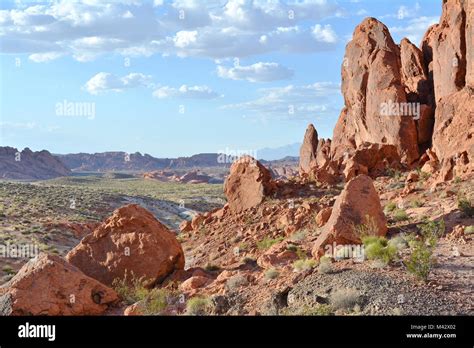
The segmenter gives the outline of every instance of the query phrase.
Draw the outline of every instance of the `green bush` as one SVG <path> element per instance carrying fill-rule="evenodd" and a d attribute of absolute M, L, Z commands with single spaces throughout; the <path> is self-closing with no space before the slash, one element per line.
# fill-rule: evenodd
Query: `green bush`
<path fill-rule="evenodd" d="M 473 234 L 474 232 L 474 225 L 469 226 L 465 227 L 464 233 L 467 235 L 469 234 Z"/>
<path fill-rule="evenodd" d="M 261 250 L 265 250 L 269 248 L 273 245 L 282 241 L 283 239 L 283 237 L 279 237 L 274 239 L 267 237 L 265 237 L 265 238 L 258 242 L 257 243 L 257 248 Z"/>
<path fill-rule="evenodd" d="M 393 211 L 393 219 L 397 222 L 399 222 L 404 221 L 409 219 L 409 218 L 405 210 L 401 209 L 397 209 Z"/>
<path fill-rule="evenodd" d="M 203 297 L 193 297 L 187 301 L 186 308 L 186 314 L 191 315 L 206 315 L 211 313 L 213 308 L 212 303 L 209 298 Z"/>
<path fill-rule="evenodd" d="M 384 208 L 384 212 L 387 214 L 393 211 L 397 208 L 396 203 L 392 202 L 390 202 L 386 204 Z"/>
<path fill-rule="evenodd" d="M 434 263 L 433 252 L 436 246 L 439 237 L 443 235 L 445 231 L 445 223 L 443 219 L 436 221 L 428 221 L 419 225 L 421 239 L 417 240 L 414 239 L 409 242 L 411 249 L 410 257 L 404 262 L 408 272 L 414 275 L 418 279 L 426 281 L 428 278 Z"/>
<path fill-rule="evenodd" d="M 398 248 L 394 244 L 389 244 L 386 238 L 384 237 L 368 236 L 361 239 L 365 247 L 365 254 L 369 260 L 379 260 L 386 264 L 390 263 L 397 255 Z"/>
<path fill-rule="evenodd" d="M 469 200 L 464 196 L 460 196 L 459 198 L 458 196 L 458 208 L 466 217 L 470 217 L 469 218 L 474 216 L 474 208 Z"/>

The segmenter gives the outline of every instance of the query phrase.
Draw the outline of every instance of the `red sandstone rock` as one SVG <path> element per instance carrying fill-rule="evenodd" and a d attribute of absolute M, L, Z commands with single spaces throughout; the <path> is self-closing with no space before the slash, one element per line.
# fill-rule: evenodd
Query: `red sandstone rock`
<path fill-rule="evenodd" d="M 109 286 L 117 278 L 131 280 L 131 272 L 137 278 L 143 277 L 149 287 L 161 280 L 176 269 L 184 269 L 184 256 L 181 246 L 174 235 L 147 210 L 135 204 L 131 204 L 118 209 L 92 233 L 88 235 L 73 249 L 67 254 L 66 259 L 91 277 Z"/>

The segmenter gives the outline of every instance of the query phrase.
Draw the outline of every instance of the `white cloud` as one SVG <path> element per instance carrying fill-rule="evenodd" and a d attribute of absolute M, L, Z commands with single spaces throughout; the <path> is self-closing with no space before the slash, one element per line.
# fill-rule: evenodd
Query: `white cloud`
<path fill-rule="evenodd" d="M 390 27 L 389 30 L 394 36 L 398 36 L 399 39 L 406 37 L 412 42 L 417 45 L 420 43 L 423 37 L 429 26 L 439 22 L 439 17 L 428 17 L 424 16 L 422 17 L 410 19 L 406 25 L 400 26 Z"/>
<path fill-rule="evenodd" d="M 217 73 L 219 77 L 228 79 L 239 80 L 246 80 L 250 82 L 267 82 L 288 79 L 292 77 L 294 73 L 293 70 L 287 68 L 277 63 L 271 63 L 260 62 L 247 66 L 237 65 L 231 68 L 227 68 L 219 65 L 217 68 Z"/>
<path fill-rule="evenodd" d="M 48 52 L 46 53 L 37 53 L 33 54 L 28 57 L 31 61 L 38 63 L 41 63 L 51 61 L 59 58 L 65 54 L 61 52 Z"/>
<path fill-rule="evenodd" d="M 118 77 L 113 74 L 101 72 L 94 76 L 86 83 L 84 87 L 86 91 L 93 95 L 97 95 L 101 93 L 109 91 L 120 92 L 126 89 L 139 87 L 141 86 L 148 87 L 152 86 L 151 81 L 151 76 L 138 73 L 132 73 L 123 77 Z"/>
<path fill-rule="evenodd" d="M 260 89 L 261 98 L 242 103 L 225 105 L 222 109 L 235 109 L 259 115 L 290 117 L 294 116 L 302 118 L 313 117 L 316 112 L 320 116 L 331 116 L 336 114 L 340 109 L 342 102 L 338 104 L 337 101 L 340 96 L 340 84 L 328 82 L 321 82 L 312 84 L 300 86 L 290 85 L 284 87 L 268 88 Z"/>
<path fill-rule="evenodd" d="M 324 25 L 324 27 L 318 24 L 312 28 L 312 33 L 313 35 L 318 41 L 328 43 L 333 43 L 337 42 L 337 36 L 328 23 L 328 25 Z"/>
<path fill-rule="evenodd" d="M 254 0 L 230 0 L 223 4 L 221 0 L 200 1 L 196 0 L 179 0 L 169 1 L 157 0 L 145 2 L 134 0 L 101 1 L 95 0 L 58 0 L 34 6 L 22 5 L 10 10 L 0 10 L 0 34 L 2 38 L 1 53 L 46 54 L 52 57 L 59 52 L 73 57 L 79 61 L 91 61 L 104 54 L 142 55 L 147 56 L 158 54 L 185 56 L 199 56 L 213 58 L 242 57 L 278 51 L 296 53 L 315 52 L 333 49 L 338 38 L 330 26 L 317 24 L 319 20 L 334 16 L 341 9 L 333 0 L 274 0 L 270 1 Z M 42 56 L 32 56 L 37 62 L 42 60 Z M 308 22 L 314 26 L 308 28 Z"/>
<path fill-rule="evenodd" d="M 153 96 L 160 99 L 173 98 L 178 98 L 201 99 L 213 99 L 221 96 L 207 86 L 203 85 L 192 86 L 182 85 L 181 87 L 175 88 L 167 86 L 163 86 L 157 89 L 153 92 Z"/>

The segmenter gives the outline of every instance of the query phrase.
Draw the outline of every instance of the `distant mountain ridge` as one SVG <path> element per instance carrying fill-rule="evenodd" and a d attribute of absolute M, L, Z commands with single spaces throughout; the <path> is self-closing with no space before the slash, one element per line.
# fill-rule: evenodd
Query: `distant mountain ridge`
<path fill-rule="evenodd" d="M 12 147 L 0 147 L 0 178 L 16 179 L 21 180 L 31 180 L 48 179 L 61 176 L 67 176 L 72 172 L 56 157 L 46 150 L 34 152 L 28 148 L 23 149 L 21 152 L 17 149 Z"/>

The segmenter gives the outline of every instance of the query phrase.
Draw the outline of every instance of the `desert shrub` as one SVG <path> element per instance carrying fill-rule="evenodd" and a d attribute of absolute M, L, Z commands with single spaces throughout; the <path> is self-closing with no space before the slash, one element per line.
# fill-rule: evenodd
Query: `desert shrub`
<path fill-rule="evenodd" d="M 269 248 L 273 245 L 282 241 L 283 239 L 284 238 L 280 237 L 273 239 L 268 237 L 264 237 L 261 241 L 257 242 L 257 248 L 261 250 L 265 250 Z"/>
<path fill-rule="evenodd" d="M 462 179 L 460 177 L 456 176 L 453 181 L 454 184 L 458 184 L 462 182 Z"/>
<path fill-rule="evenodd" d="M 297 272 L 308 271 L 312 269 L 316 266 L 317 262 L 313 259 L 302 259 L 298 260 L 293 263 L 293 270 Z"/>
<path fill-rule="evenodd" d="M 413 240 L 409 242 L 411 249 L 410 257 L 404 262 L 408 272 L 414 275 L 417 279 L 425 281 L 427 280 L 434 263 L 433 251 L 436 246 L 439 237 L 443 235 L 445 231 L 445 224 L 443 218 L 439 221 L 428 221 L 419 225 L 419 227 L 421 238 L 418 240 Z"/>
<path fill-rule="evenodd" d="M 398 181 L 399 180 L 402 178 L 402 174 L 399 170 L 391 168 L 388 168 L 387 171 L 388 176 L 389 176 Z"/>
<path fill-rule="evenodd" d="M 211 313 L 213 308 L 212 303 L 210 299 L 206 297 L 193 297 L 187 301 L 186 308 L 186 314 L 189 315 L 204 315 L 209 314 Z"/>
<path fill-rule="evenodd" d="M 310 316 L 322 316 L 333 315 L 333 311 L 330 305 L 324 304 L 318 304 L 314 306 L 310 306 L 306 305 L 296 308 L 292 309 L 286 308 L 282 313 L 283 315 L 287 315 Z"/>
<path fill-rule="evenodd" d="M 392 246 L 399 250 L 406 249 L 404 248 L 408 247 L 408 243 L 406 239 L 407 238 L 402 235 L 397 235 L 397 236 L 388 240 L 388 246 Z"/>
<path fill-rule="evenodd" d="M 240 287 L 248 284 L 248 282 L 247 278 L 242 275 L 235 275 L 227 280 L 226 284 L 229 290 L 234 290 Z"/>
<path fill-rule="evenodd" d="M 291 234 L 290 240 L 295 242 L 300 241 L 304 239 L 308 233 L 309 232 L 305 229 L 303 229 L 296 232 L 292 235 Z"/>
<path fill-rule="evenodd" d="M 389 244 L 386 238 L 382 237 L 369 236 L 367 237 L 363 237 L 362 241 L 365 247 L 365 254 L 369 260 L 379 260 L 384 262 L 384 264 L 387 264 L 393 260 L 396 256 L 398 250 L 396 246 Z"/>
<path fill-rule="evenodd" d="M 389 202 L 385 205 L 384 210 L 385 214 L 387 214 L 395 210 L 397 207 L 396 203 L 392 202 Z"/>
<path fill-rule="evenodd" d="M 8 275 L 11 275 L 16 273 L 12 267 L 7 265 L 2 268 L 2 271 Z"/>
<path fill-rule="evenodd" d="M 324 256 L 320 258 L 318 268 L 318 272 L 322 274 L 327 274 L 333 272 L 333 268 L 332 263 L 330 258 L 326 256 Z"/>
<path fill-rule="evenodd" d="M 473 234 L 474 232 L 474 225 L 469 226 L 465 227 L 464 233 L 467 235 L 468 234 Z"/>
<path fill-rule="evenodd" d="M 367 215 L 365 217 L 365 223 L 360 224 L 356 225 L 353 225 L 354 232 L 358 235 L 362 237 L 369 236 L 373 236 L 378 234 L 378 226 L 376 222 L 374 217 Z"/>
<path fill-rule="evenodd" d="M 360 297 L 359 291 L 353 289 L 347 288 L 349 289 L 340 289 L 336 290 L 332 293 L 330 297 L 330 301 L 332 308 L 336 310 L 341 309 L 348 310 L 353 309 L 356 304 L 358 304 Z"/>
<path fill-rule="evenodd" d="M 397 209 L 395 210 L 394 210 L 392 215 L 394 220 L 397 222 L 399 222 L 404 221 L 409 219 L 409 218 L 405 210 L 401 209 Z"/>
<path fill-rule="evenodd" d="M 211 272 L 220 270 L 220 267 L 219 266 L 214 264 L 208 263 L 207 265 L 206 263 L 205 269 L 206 271 Z"/>
<path fill-rule="evenodd" d="M 410 204 L 412 208 L 422 207 L 423 206 L 423 202 L 419 200 L 413 200 Z"/>
<path fill-rule="evenodd" d="M 269 268 L 271 269 L 266 270 L 264 276 L 265 280 L 269 280 L 277 278 L 279 276 L 279 272 L 274 268 Z"/>
<path fill-rule="evenodd" d="M 159 314 L 167 307 L 169 294 L 166 289 L 156 289 L 158 288 L 149 289 L 144 286 L 145 282 L 144 277 L 136 278 L 132 272 L 130 278 L 126 272 L 124 279 L 117 278 L 113 281 L 112 286 L 125 303 L 130 304 L 139 302 L 140 311 L 145 315 Z"/>
<path fill-rule="evenodd" d="M 462 195 L 458 197 L 457 205 L 458 203 L 458 209 L 467 217 L 473 217 L 474 215 L 474 208 L 471 203 L 470 200 L 465 197 L 465 196 Z"/>

